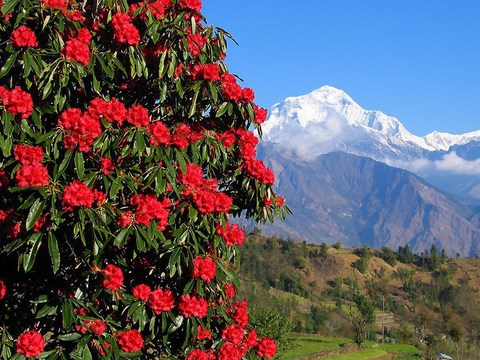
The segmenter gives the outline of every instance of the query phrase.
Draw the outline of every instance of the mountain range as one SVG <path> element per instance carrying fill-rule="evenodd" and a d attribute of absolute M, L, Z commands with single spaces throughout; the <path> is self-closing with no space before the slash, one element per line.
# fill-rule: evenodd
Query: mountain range
<path fill-rule="evenodd" d="M 304 96 L 288 98 L 272 107 L 268 118 L 263 127 L 263 141 L 258 153 L 276 173 L 278 191 L 287 198 L 288 204 L 294 213 L 283 223 L 278 222 L 263 229 L 268 234 L 276 234 L 316 242 L 342 242 L 349 246 L 360 246 L 364 244 L 374 247 L 388 246 L 394 248 L 408 244 L 417 252 L 429 249 L 433 243 L 451 255 L 474 256 L 480 251 L 480 218 L 478 206 L 480 200 L 480 131 L 459 135 L 435 132 L 422 137 L 410 133 L 400 121 L 379 111 L 365 110 L 341 90 L 327 85 Z"/>

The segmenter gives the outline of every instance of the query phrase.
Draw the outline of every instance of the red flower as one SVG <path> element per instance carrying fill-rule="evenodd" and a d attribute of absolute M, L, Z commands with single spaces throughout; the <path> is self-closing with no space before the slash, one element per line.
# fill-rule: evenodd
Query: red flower
<path fill-rule="evenodd" d="M 283 206 L 285 203 L 285 199 L 283 197 L 279 196 L 277 199 L 277 206 Z"/>
<path fill-rule="evenodd" d="M 35 33 L 26 26 L 22 25 L 15 29 L 12 33 L 10 37 L 10 42 L 12 46 L 17 48 L 24 47 L 38 47 L 37 39 Z"/>
<path fill-rule="evenodd" d="M 238 142 L 240 151 L 242 155 L 243 159 L 254 159 L 256 156 L 256 147 L 259 141 L 253 132 L 241 128 L 236 131 L 236 133 L 239 138 Z"/>
<path fill-rule="evenodd" d="M 88 107 L 88 113 L 96 119 L 100 119 L 100 115 L 109 123 L 117 122 L 121 126 L 127 116 L 127 111 L 124 105 L 114 97 L 109 102 L 97 97 L 91 101 Z"/>
<path fill-rule="evenodd" d="M 248 312 L 247 310 L 248 304 L 245 300 L 241 302 L 235 302 L 232 304 L 231 315 L 234 320 L 239 324 L 243 326 L 246 326 L 248 321 Z"/>
<path fill-rule="evenodd" d="M 255 330 L 251 330 L 247 336 L 247 337 L 243 344 L 248 348 L 251 348 L 255 346 L 257 342 L 257 334 Z"/>
<path fill-rule="evenodd" d="M 15 160 L 20 161 L 24 165 L 28 165 L 37 162 L 41 162 L 44 154 L 42 146 L 32 146 L 21 144 L 19 144 L 14 147 L 14 156 Z"/>
<path fill-rule="evenodd" d="M 144 342 L 140 332 L 137 330 L 128 330 L 121 333 L 117 333 L 116 337 L 122 351 L 127 352 L 132 352 L 141 350 L 143 346 Z"/>
<path fill-rule="evenodd" d="M 79 180 L 75 180 L 69 185 L 65 186 L 62 196 L 62 202 L 63 210 L 68 211 L 73 211 L 75 207 L 82 206 L 87 208 L 91 208 L 95 200 L 93 191 L 85 184 Z"/>
<path fill-rule="evenodd" d="M 217 64 L 205 64 L 203 67 L 202 75 L 204 79 L 211 82 L 215 81 L 220 80 L 220 66 Z"/>
<path fill-rule="evenodd" d="M 51 7 L 58 8 L 67 9 L 67 1 L 65 0 L 42 0 L 42 4 L 47 7 Z"/>
<path fill-rule="evenodd" d="M 5 297 L 7 289 L 5 284 L 4 281 L 0 279 L 0 300 L 1 300 Z"/>
<path fill-rule="evenodd" d="M 131 211 L 126 211 L 120 215 L 120 217 L 118 221 L 119 226 L 123 228 L 130 226 L 132 224 L 133 220 L 132 215 L 133 217 L 133 215 Z"/>
<path fill-rule="evenodd" d="M 224 285 L 225 297 L 228 299 L 233 299 L 235 295 L 235 286 L 232 284 L 226 284 Z"/>
<path fill-rule="evenodd" d="M 40 232 L 44 230 L 46 226 L 47 222 L 47 218 L 44 216 L 40 216 L 35 222 L 32 229 L 33 232 Z"/>
<path fill-rule="evenodd" d="M 247 174 L 255 179 L 260 182 L 267 185 L 273 185 L 275 181 L 275 177 L 273 171 L 265 166 L 261 160 L 251 159 L 247 159 L 244 163 L 244 168 Z"/>
<path fill-rule="evenodd" d="M 186 173 L 180 172 L 179 175 L 179 179 L 180 183 L 186 186 L 196 188 L 200 188 L 204 183 L 203 172 L 201 167 L 193 163 L 189 163 L 186 167 Z"/>
<path fill-rule="evenodd" d="M 132 292 L 134 297 L 140 300 L 147 301 L 151 293 L 151 289 L 148 285 L 142 284 L 140 284 L 135 287 Z"/>
<path fill-rule="evenodd" d="M 198 255 L 194 260 L 193 269 L 193 277 L 199 279 L 209 282 L 215 277 L 216 269 L 216 263 L 212 259 L 208 257 L 204 258 Z"/>
<path fill-rule="evenodd" d="M 89 152 L 94 141 L 102 132 L 100 121 L 92 116 L 88 113 L 82 113 L 81 109 L 71 108 L 62 112 L 58 120 L 58 125 L 64 129 L 66 133 L 64 137 L 64 146 L 67 150 L 71 150 L 78 145 L 78 150 L 84 152 Z"/>
<path fill-rule="evenodd" d="M 158 229 L 161 231 L 165 230 L 168 223 L 169 209 L 171 205 L 170 201 L 166 198 L 161 201 L 157 199 L 156 195 L 149 194 L 147 195 L 138 195 L 136 198 L 137 203 L 136 216 L 135 216 L 137 223 L 148 226 L 152 220 L 158 220 Z"/>
<path fill-rule="evenodd" d="M 194 316 L 200 318 L 206 317 L 208 310 L 208 304 L 206 300 L 195 295 L 191 296 L 192 295 L 184 295 L 180 297 L 180 302 L 178 308 L 179 312 L 185 317 L 190 317 Z"/>
<path fill-rule="evenodd" d="M 232 324 L 227 327 L 224 328 L 222 332 L 222 339 L 233 344 L 238 345 L 241 343 L 244 337 L 244 330 L 242 326 L 236 324 Z"/>
<path fill-rule="evenodd" d="M 169 289 L 161 290 L 163 289 L 156 289 L 150 294 L 149 299 L 149 304 L 152 309 L 157 315 L 171 310 L 173 309 L 175 304 L 175 300 L 172 293 Z"/>
<path fill-rule="evenodd" d="M 263 338 L 259 339 L 257 344 L 255 348 L 256 352 L 260 357 L 264 357 L 268 359 L 269 359 L 275 355 L 277 349 L 276 344 L 274 340 L 270 338 Z"/>
<path fill-rule="evenodd" d="M 48 170 L 41 164 L 37 162 L 25 165 L 24 165 L 17 171 L 15 176 L 17 183 L 18 187 L 39 187 L 48 185 L 50 181 L 48 174 Z"/>
<path fill-rule="evenodd" d="M 76 61 L 80 63 L 85 67 L 87 66 L 90 60 L 91 56 L 90 50 L 87 44 L 77 38 L 66 41 L 65 46 L 63 52 L 67 58 Z"/>
<path fill-rule="evenodd" d="M 260 108 L 256 105 L 254 105 L 254 112 L 255 114 L 254 123 L 258 124 L 262 124 L 266 119 L 268 114 L 267 110 L 263 108 Z"/>
<path fill-rule="evenodd" d="M 77 34 L 76 39 L 77 39 L 85 44 L 89 45 L 91 42 L 92 36 L 90 32 L 87 28 L 80 28 L 77 32 Z"/>
<path fill-rule="evenodd" d="M 189 50 L 193 57 L 198 57 L 201 53 L 205 45 L 206 40 L 205 37 L 203 37 L 198 33 L 193 34 L 189 33 L 188 35 L 187 33 L 188 50 Z"/>
<path fill-rule="evenodd" d="M 106 157 L 102 157 L 101 162 L 100 161 L 101 165 L 102 172 L 106 175 L 107 175 L 111 174 L 114 169 L 114 165 L 112 160 L 110 158 Z"/>
<path fill-rule="evenodd" d="M 114 28 L 114 36 L 118 43 L 126 43 L 130 45 L 138 45 L 140 41 L 140 35 L 138 29 L 133 25 L 131 17 L 127 14 L 122 12 L 118 12 L 112 16 L 112 25 Z"/>
<path fill-rule="evenodd" d="M 232 75 L 228 73 L 226 73 L 221 76 L 222 88 L 222 94 L 225 99 L 228 100 L 236 101 L 237 102 L 241 100 L 243 95 L 242 88 L 237 84 L 235 76 Z"/>
<path fill-rule="evenodd" d="M 244 229 L 240 228 L 238 224 L 231 225 L 227 222 L 224 227 L 217 225 L 217 234 L 220 235 L 228 246 L 233 246 L 237 244 L 241 246 L 245 239 L 245 234 Z"/>
<path fill-rule="evenodd" d="M 0 96 L 4 106 L 7 111 L 15 115 L 20 114 L 22 119 L 28 118 L 31 114 L 33 110 L 33 102 L 32 98 L 30 94 L 24 91 L 18 86 L 13 89 L 14 90 L 9 91 L 2 87 L 0 87 Z"/>
<path fill-rule="evenodd" d="M 107 326 L 103 321 L 99 319 L 95 319 L 91 324 L 90 326 L 90 330 L 99 336 L 100 336 L 104 333 L 107 328 Z"/>
<path fill-rule="evenodd" d="M 122 270 L 118 267 L 112 264 L 108 264 L 102 271 L 102 272 L 105 277 L 102 283 L 105 288 L 108 289 L 115 291 L 120 289 L 123 284 L 124 279 Z"/>
<path fill-rule="evenodd" d="M 243 356 L 241 351 L 234 344 L 230 343 L 225 343 L 220 349 L 218 353 L 218 360 L 240 360 Z"/>
<path fill-rule="evenodd" d="M 45 341 L 40 333 L 34 330 L 30 330 L 20 335 L 16 342 L 16 348 L 18 354 L 22 354 L 26 357 L 35 357 L 40 355 L 44 349 L 45 345 Z"/>
<path fill-rule="evenodd" d="M 242 95 L 241 102 L 244 103 L 249 103 L 253 101 L 255 97 L 254 91 L 250 88 L 244 88 L 242 91 Z"/>
<path fill-rule="evenodd" d="M 198 12 L 202 11 L 201 10 L 202 5 L 202 1 L 200 0 L 180 0 L 179 5 L 181 9 L 187 9 L 192 10 Z"/>
<path fill-rule="evenodd" d="M 212 336 L 210 331 L 206 328 L 200 325 L 197 325 L 197 335 L 196 339 L 199 340 L 211 340 Z"/>
<path fill-rule="evenodd" d="M 199 349 L 195 349 L 187 356 L 186 360 L 209 360 L 210 358 L 208 353 Z"/>
<path fill-rule="evenodd" d="M 165 124 L 160 121 L 158 121 L 148 126 L 148 131 L 150 134 L 150 141 L 152 145 L 157 146 L 161 145 L 166 146 L 168 146 L 171 140 L 171 136 L 168 128 Z"/>
<path fill-rule="evenodd" d="M 147 109 L 140 105 L 135 105 L 128 110 L 127 119 L 128 122 L 138 127 L 145 126 L 147 126 L 150 122 L 150 118 Z"/>

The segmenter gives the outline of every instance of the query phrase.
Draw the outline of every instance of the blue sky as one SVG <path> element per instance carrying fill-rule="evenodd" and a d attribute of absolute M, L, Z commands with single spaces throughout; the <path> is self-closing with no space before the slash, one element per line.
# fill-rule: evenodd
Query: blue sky
<path fill-rule="evenodd" d="M 323 85 L 330 85 L 343 89 L 364 108 L 382 111 L 398 118 L 413 134 L 424 135 L 434 130 L 456 133 L 480 130 L 480 0 L 302 0 L 298 1 L 272 0 L 203 0 L 203 12 L 208 22 L 229 31 L 241 45 L 231 43 L 227 55 L 227 62 L 231 71 L 245 80 L 244 86 L 252 87 L 257 94 L 256 102 L 267 108 L 289 96 L 303 95 Z"/>

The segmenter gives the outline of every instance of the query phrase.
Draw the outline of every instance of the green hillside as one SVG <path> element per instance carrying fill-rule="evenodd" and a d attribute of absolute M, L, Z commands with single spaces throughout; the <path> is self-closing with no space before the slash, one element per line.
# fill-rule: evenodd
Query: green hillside
<path fill-rule="evenodd" d="M 304 334 L 318 334 L 324 337 L 345 338 L 364 346 L 366 340 L 387 344 L 408 344 L 418 347 L 428 356 L 438 352 L 453 354 L 456 359 L 469 359 L 480 354 L 478 335 L 480 331 L 480 305 L 478 293 L 480 289 L 480 259 L 448 259 L 441 250 L 434 247 L 428 253 L 413 255 L 407 246 L 396 253 L 389 249 L 374 250 L 365 247 L 360 249 L 343 249 L 339 243 L 335 247 L 324 245 L 316 245 L 251 234 L 241 250 L 241 269 L 242 291 L 239 295 L 253 304 L 253 318 L 266 309 L 271 309 L 290 322 L 293 333 Z M 328 346 L 317 342 L 314 346 Z"/>

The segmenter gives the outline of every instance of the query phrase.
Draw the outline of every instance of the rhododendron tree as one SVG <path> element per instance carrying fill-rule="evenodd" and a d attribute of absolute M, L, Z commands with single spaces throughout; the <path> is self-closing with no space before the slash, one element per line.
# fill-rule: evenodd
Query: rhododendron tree
<path fill-rule="evenodd" d="M 127 0 L 0 0 L 0 337 L 0 357 L 4 359 L 41 358 L 47 359 L 138 358 L 215 359 L 272 358 L 276 351 L 275 342 L 249 327 L 247 303 L 234 298 L 239 282 L 236 274 L 238 248 L 245 240 L 244 230 L 231 219 L 242 216 L 257 222 L 271 221 L 288 213 L 283 199 L 273 192 L 274 173 L 256 158 L 257 136 L 268 113 L 254 103 L 254 90 L 243 86 L 224 64 L 229 33 L 207 24 L 201 13 L 202 0 L 158 0 L 139 2 Z"/>

